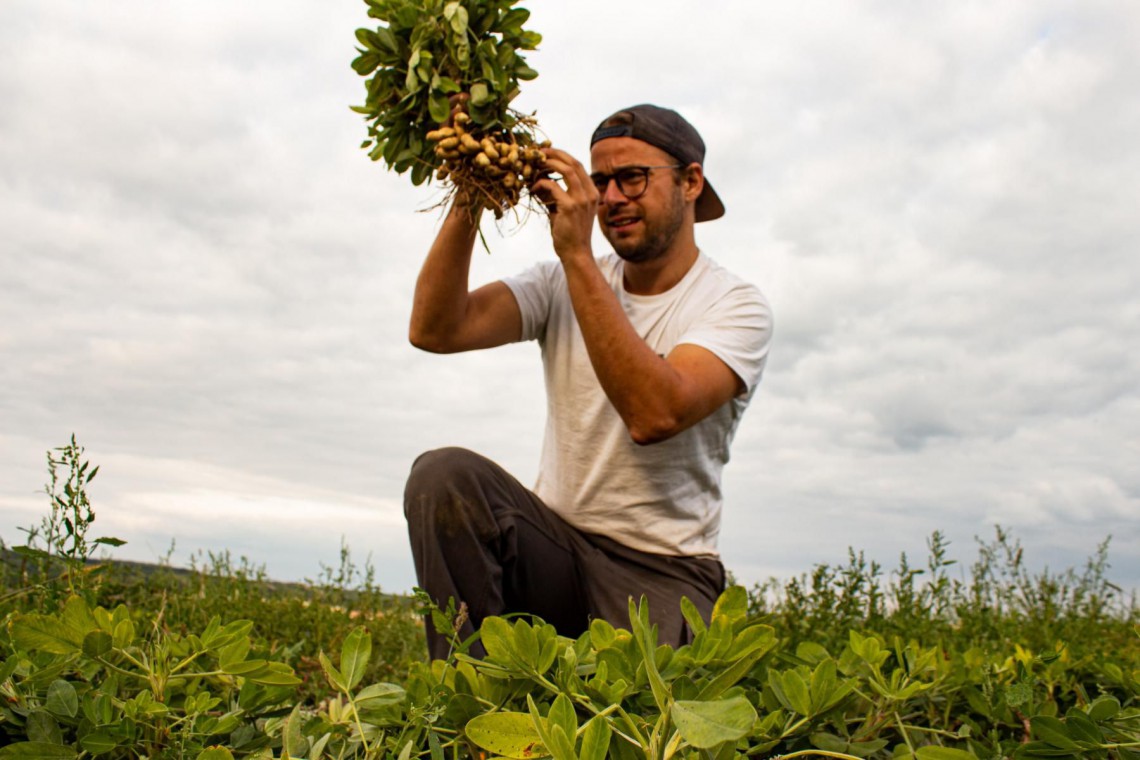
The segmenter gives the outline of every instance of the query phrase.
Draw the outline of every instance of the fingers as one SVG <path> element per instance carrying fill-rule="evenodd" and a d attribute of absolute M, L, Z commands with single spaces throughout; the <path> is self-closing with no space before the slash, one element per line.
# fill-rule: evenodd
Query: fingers
<path fill-rule="evenodd" d="M 554 148 L 548 148 L 543 150 L 546 157 L 546 167 L 559 172 L 568 183 L 582 184 L 592 186 L 588 173 L 583 165 L 576 159 L 568 153 Z"/>
<path fill-rule="evenodd" d="M 573 198 L 592 205 L 596 205 L 599 195 L 584 166 L 576 159 L 564 151 L 552 148 L 548 148 L 543 150 L 546 157 L 544 166 L 547 175 L 552 172 L 559 174 L 563 184 L 553 183 L 560 191 L 564 191 L 569 198 Z"/>

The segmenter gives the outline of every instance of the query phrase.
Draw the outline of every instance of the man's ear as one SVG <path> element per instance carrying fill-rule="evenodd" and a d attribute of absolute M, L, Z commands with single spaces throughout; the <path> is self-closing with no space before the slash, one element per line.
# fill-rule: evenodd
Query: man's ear
<path fill-rule="evenodd" d="M 695 202 L 700 195 L 704 188 L 703 169 L 699 163 L 692 163 L 683 170 L 682 183 L 684 195 L 686 202 Z"/>

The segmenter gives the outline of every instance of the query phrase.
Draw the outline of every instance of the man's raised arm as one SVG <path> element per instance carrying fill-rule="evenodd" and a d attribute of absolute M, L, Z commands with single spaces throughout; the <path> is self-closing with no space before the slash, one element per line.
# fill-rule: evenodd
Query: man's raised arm
<path fill-rule="evenodd" d="M 429 252 L 417 280 L 409 329 L 409 341 L 418 348 L 435 353 L 451 353 L 493 347 L 518 340 L 522 329 L 521 314 L 514 296 L 503 282 L 496 281 L 469 292 L 468 278 L 473 248 L 478 232 L 478 216 L 462 205 L 453 203 Z"/>

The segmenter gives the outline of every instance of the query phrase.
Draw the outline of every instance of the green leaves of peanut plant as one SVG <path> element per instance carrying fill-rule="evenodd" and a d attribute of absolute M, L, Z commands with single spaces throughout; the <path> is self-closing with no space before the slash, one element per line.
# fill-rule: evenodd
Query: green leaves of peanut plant
<path fill-rule="evenodd" d="M 140 636 L 129 609 L 122 605 L 112 610 L 90 605 L 82 596 L 72 596 L 57 613 L 10 614 L 6 641 L 0 640 L 11 651 L 0 671 L 0 689 L 7 699 L 0 706 L 0 744 L 17 737 L 0 751 L 0 758 L 52 758 L 98 756 L 111 760 L 143 754 L 139 737 L 150 737 L 155 749 L 160 741 L 176 742 L 191 758 L 204 749 L 208 739 L 216 736 L 249 734 L 261 708 L 276 707 L 300 681 L 288 665 L 251 656 L 250 622 L 239 620 L 224 624 L 214 617 L 198 635 L 148 629 Z M 239 705 L 226 713 L 218 708 L 222 705 Z"/>
<path fill-rule="evenodd" d="M 330 683 L 340 691 L 348 692 L 354 689 L 363 677 L 371 656 L 372 641 L 368 630 L 358 626 L 346 636 L 342 645 L 340 665 L 338 669 L 323 652 L 319 653 L 319 661 Z"/>
<path fill-rule="evenodd" d="M 541 738 L 530 715 L 526 713 L 514 712 L 494 712 L 478 716 L 470 720 L 463 731 L 469 740 L 481 748 L 503 757 L 521 759 L 543 757 L 549 754 L 541 743 Z"/>
<path fill-rule="evenodd" d="M 543 674 L 552 667 L 558 655 L 558 636 L 553 626 L 541 623 L 534 625 L 520 618 L 512 625 L 501 617 L 490 617 L 485 620 L 481 628 L 481 638 L 489 660 L 502 665 L 520 669 L 527 674 Z"/>
<path fill-rule="evenodd" d="M 708 749 L 727 742 L 734 742 L 745 737 L 749 733 L 757 719 L 757 712 L 750 702 L 741 695 L 729 698 L 710 701 L 677 701 L 672 704 L 670 714 L 680 734 L 690 745 L 702 749 Z"/>
<path fill-rule="evenodd" d="M 521 51 L 535 50 L 542 35 L 522 29 L 531 14 L 526 9 L 514 7 L 519 0 L 366 0 L 370 15 L 384 25 L 356 30 L 357 54 L 351 66 L 365 81 L 365 104 L 351 108 L 366 117 L 369 135 L 362 145 L 373 160 L 381 160 L 396 173 L 410 172 L 415 186 L 427 181 L 440 162 L 425 134 L 447 120 L 451 109 L 450 96 L 461 92 L 469 94 L 469 114 L 477 127 L 512 129 L 517 118 L 508 105 L 519 92 L 519 82 L 534 79 L 538 73 L 528 66 Z"/>
<path fill-rule="evenodd" d="M 527 694 L 528 712 L 491 712 L 473 718 L 463 730 L 467 738 L 477 746 L 499 756 L 520 759 L 549 756 L 557 760 L 605 760 L 610 744 L 612 731 L 604 716 L 596 716 L 580 727 L 574 705 L 566 694 L 559 694 L 549 708 L 547 714 L 543 715 L 533 697 Z"/>
<path fill-rule="evenodd" d="M 785 708 L 801 716 L 812 717 L 823 713 L 832 708 L 851 692 L 854 686 L 849 682 L 838 682 L 836 674 L 836 662 L 828 656 L 814 670 L 809 672 L 806 667 L 780 672 L 771 669 L 768 674 L 768 683 L 776 697 Z"/>

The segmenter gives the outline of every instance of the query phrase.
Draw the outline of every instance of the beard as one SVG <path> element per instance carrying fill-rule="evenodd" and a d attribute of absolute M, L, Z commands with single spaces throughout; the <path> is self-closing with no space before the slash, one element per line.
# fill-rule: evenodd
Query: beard
<path fill-rule="evenodd" d="M 622 239 L 619 235 L 614 235 L 608 227 L 603 226 L 603 233 L 617 255 L 625 261 L 633 263 L 647 262 L 661 257 L 670 247 L 684 223 L 684 204 L 682 190 L 678 185 L 669 197 L 669 206 L 661 210 L 655 220 L 643 215 L 644 235 L 636 239 Z"/>

